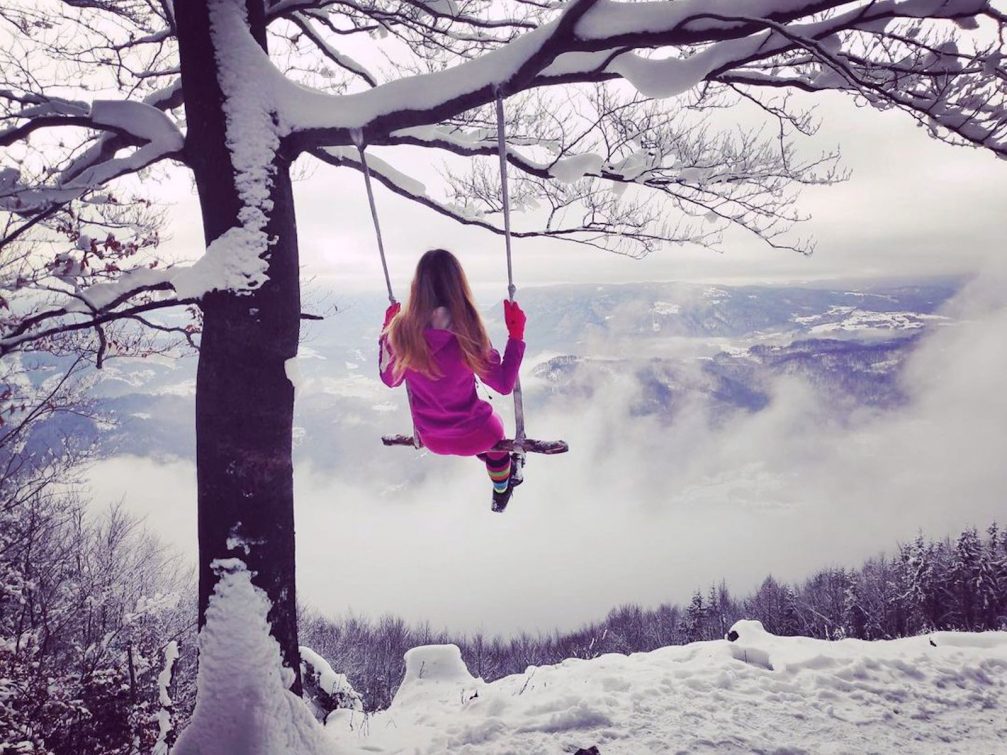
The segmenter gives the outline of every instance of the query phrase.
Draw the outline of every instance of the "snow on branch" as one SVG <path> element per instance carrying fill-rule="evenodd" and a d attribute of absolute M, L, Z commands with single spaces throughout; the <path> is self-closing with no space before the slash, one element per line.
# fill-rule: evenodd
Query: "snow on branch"
<path fill-rule="evenodd" d="M 705 0 L 636 3 L 602 0 L 577 26 L 577 35 L 586 50 L 610 49 L 617 46 L 641 47 L 674 44 L 697 44 L 745 37 L 762 30 L 765 21 L 781 24 L 821 17 L 845 8 L 836 18 L 843 17 L 841 23 L 867 23 L 883 17 L 930 18 L 972 17 L 983 12 L 990 4 L 984 0 L 869 0 L 853 3 L 830 0 L 752 0 L 743 4 Z"/>
<path fill-rule="evenodd" d="M 501 88 L 532 77 L 554 52 L 552 48 L 567 43 L 577 20 L 596 0 L 574 0 L 557 20 L 540 26 L 502 46 L 464 63 L 438 72 L 410 76 L 381 85 L 366 92 L 334 96 L 306 89 L 287 80 L 269 61 L 264 52 L 254 58 L 249 50 L 248 62 L 255 66 L 258 78 L 270 88 L 284 135 L 296 135 L 300 147 L 350 144 L 353 129 L 363 129 L 366 142 L 375 143 L 370 132 L 386 133 L 399 128 L 436 123 L 494 99 Z"/>
<path fill-rule="evenodd" d="M 468 131 L 442 126 L 425 126 L 398 130 L 389 135 L 385 143 L 392 145 L 413 145 L 441 149 L 462 156 L 491 156 L 499 153 L 495 130 Z M 523 171 L 548 178 L 550 168 L 547 164 L 538 162 L 523 154 L 509 143 L 505 146 L 508 162 Z"/>
<path fill-rule="evenodd" d="M 459 223 L 481 228 L 500 235 L 504 235 L 504 228 L 485 219 L 485 213 L 477 208 L 477 202 L 467 201 L 456 203 L 443 202 L 429 196 L 423 184 L 400 172 L 383 160 L 368 154 L 368 167 L 373 178 L 395 194 L 411 200 Z M 606 248 L 602 242 L 605 236 L 614 234 L 614 227 L 610 234 L 599 228 L 575 227 L 535 230 L 511 230 L 512 237 L 519 238 L 550 237 L 583 243 L 600 248 Z M 335 167 L 347 166 L 362 172 L 363 167 L 355 149 L 343 147 L 313 149 L 311 155 Z M 490 209 L 490 213 L 499 213 L 501 209 L 498 205 Z M 494 190 L 485 192 L 499 194 L 499 184 Z"/>
<path fill-rule="evenodd" d="M 0 354 L 73 332 L 93 329 L 103 343 L 103 325 L 121 319 L 139 319 L 149 311 L 197 302 L 205 293 L 221 290 L 240 292 L 256 289 L 265 283 L 269 242 L 265 229 L 271 205 L 269 189 L 279 143 L 269 99 L 244 65 L 243 43 L 249 42 L 257 55 L 263 52 L 248 34 L 243 2 L 213 2 L 210 15 L 211 30 L 219 55 L 217 75 L 222 93 L 227 135 L 241 207 L 236 224 L 212 240 L 203 255 L 192 264 L 163 267 L 154 263 L 122 265 L 108 259 L 108 247 L 82 235 L 77 240 L 78 251 L 60 251 L 44 267 L 45 275 L 29 278 L 19 274 L 12 281 L 0 276 L 0 290 L 44 292 L 46 307 L 36 306 L 5 322 L 0 334 Z M 185 141 L 174 121 L 160 108 L 170 107 L 176 92 L 174 85 L 151 96 L 152 102 L 97 101 L 86 110 L 89 127 L 113 131 L 115 139 L 100 140 L 63 171 L 71 177 L 38 187 L 22 184 L 19 172 L 11 168 L 0 173 L 0 208 L 21 214 L 44 213 L 52 206 L 76 200 L 113 178 L 169 156 L 179 156 Z M 116 138 L 140 145 L 125 157 L 117 156 L 121 145 Z"/>
<path fill-rule="evenodd" d="M 943 138 L 1007 153 L 1004 53 L 1005 18 L 982 0 L 754 0 L 743 4 L 704 0 L 641 3 L 593 0 L 510 4 L 417 0 L 394 4 L 355 0 L 280 0 L 266 5 L 268 19 L 295 26 L 328 60 L 370 86 L 367 90 L 333 95 L 290 80 L 251 34 L 244 0 L 214 0 L 209 6 L 218 75 L 241 208 L 237 224 L 210 245 L 206 255 L 190 268 L 134 268 L 113 281 L 85 282 L 68 260 L 57 260 L 70 305 L 53 309 L 95 321 L 136 304 L 130 296 L 189 301 L 210 290 L 251 290 L 264 282 L 271 181 L 278 159 L 306 151 L 327 162 L 360 169 L 351 134 L 373 146 L 411 144 L 472 158 L 492 157 L 497 148 L 491 122 L 479 109 L 506 95 L 509 109 L 529 91 L 550 91 L 553 84 L 597 83 L 623 78 L 648 98 L 674 98 L 701 113 L 725 92 L 754 103 L 779 122 L 779 135 L 707 138 L 700 123 L 692 140 L 653 113 L 632 124 L 638 103 L 562 119 L 548 107 L 508 126 L 507 161 L 516 168 L 513 188 L 517 205 L 544 215 L 544 229 L 517 233 L 583 240 L 601 247 L 617 235 L 648 250 L 661 240 L 708 242 L 727 224 L 739 225 L 773 244 L 796 219 L 788 186 L 837 180 L 831 154 L 799 163 L 783 144 L 786 135 L 806 131 L 805 121 L 771 100 L 777 91 L 843 91 L 876 107 L 904 109 Z M 84 151 L 36 182 L 12 167 L 0 168 L 0 209 L 29 218 L 14 237 L 64 203 L 77 200 L 104 183 L 167 158 L 182 159 L 184 139 L 169 113 L 183 102 L 178 81 L 140 101 L 80 101 L 0 90 L 0 102 L 7 100 L 0 145 L 24 140 L 34 131 L 61 126 L 83 128 L 99 133 Z M 452 202 L 432 198 L 423 187 L 374 157 L 374 175 L 385 187 L 454 219 L 500 233 L 487 216 L 499 212 L 498 181 L 483 165 L 468 176 L 451 178 Z M 343 35 L 388 35 L 409 47 L 416 68 L 387 83 L 332 41 Z M 641 189 L 667 201 L 686 223 L 684 232 Z M 168 62 L 150 70 L 171 73 Z M 560 133 L 547 135 L 550 120 Z"/>
<path fill-rule="evenodd" d="M 386 33 L 399 34 L 408 32 L 422 42 L 436 34 L 446 37 L 440 44 L 449 44 L 453 41 L 500 41 L 488 33 L 495 31 L 511 32 L 534 29 L 537 24 L 536 19 L 547 6 L 527 9 L 522 16 L 496 12 L 502 4 L 483 0 L 474 3 L 470 0 L 460 4 L 452 0 L 406 0 L 392 4 L 381 5 L 371 2 L 359 2 L 352 0 L 281 0 L 271 3 L 267 13 L 270 18 L 289 18 L 298 13 L 308 13 L 321 19 L 337 14 L 351 19 L 355 29 L 371 31 L 376 26 Z M 492 9 L 494 13 L 479 16 L 479 11 Z"/>
<path fill-rule="evenodd" d="M 332 96 L 280 84 L 273 90 L 285 135 L 299 148 L 345 145 L 357 129 L 369 145 L 411 144 L 442 149 L 461 156 L 491 156 L 497 146 L 489 134 L 449 127 L 498 97 L 557 83 L 598 82 L 622 77 L 648 98 L 704 98 L 712 85 L 755 104 L 781 123 L 778 150 L 751 142 L 720 146 L 734 158 L 705 154 L 705 162 L 666 164 L 660 152 L 599 153 L 567 148 L 547 158 L 533 158 L 509 146 L 506 159 L 519 170 L 515 194 L 544 200 L 549 206 L 545 235 L 598 231 L 593 240 L 619 233 L 648 247 L 670 233 L 643 229 L 659 216 L 642 201 L 616 210 L 610 198 L 602 199 L 591 179 L 611 182 L 612 192 L 621 197 L 627 182 L 661 192 L 685 217 L 738 225 L 775 246 L 810 251 L 802 242 L 779 243 L 781 234 L 800 219 L 788 205 L 794 199 L 784 186 L 839 181 L 832 154 L 797 165 L 782 142 L 786 129 L 806 133 L 806 120 L 759 95 L 759 89 L 843 90 L 880 107 L 900 107 L 927 124 L 940 139 L 950 135 L 1001 154 L 1006 150 L 1002 22 L 982 0 L 873 0 L 856 3 L 761 0 L 738 9 L 698 1 L 639 3 L 582 0 L 568 4 L 558 17 L 477 58 L 432 73 L 404 78 L 355 94 Z M 393 190 L 464 222 L 497 211 L 493 176 L 478 170 L 466 178 L 453 177 L 455 203 L 438 202 L 385 174 L 377 178 Z M 951 44 L 932 42 L 934 21 L 941 20 L 969 29 L 983 16 L 1001 25 L 1000 46 L 991 44 L 964 55 Z M 575 205 L 583 215 L 578 222 L 553 224 L 559 216 L 569 217 Z M 353 163 L 351 152 L 335 158 L 330 150 L 329 162 Z M 758 158 L 746 161 L 739 145 Z M 709 166 L 729 162 L 720 172 Z"/>
<path fill-rule="evenodd" d="M 117 138 L 110 144 L 100 142 L 74 162 L 54 183 L 37 185 L 22 183 L 20 171 L 10 167 L 0 170 L 0 209 L 24 215 L 44 211 L 51 206 L 64 204 L 82 196 L 88 191 L 129 173 L 133 173 L 167 158 L 180 159 L 185 138 L 174 122 L 160 109 L 144 102 L 97 100 L 90 105 L 59 100 L 45 100 L 12 115 L 18 119 L 27 119 L 26 123 L 0 131 L 0 145 L 7 146 L 23 139 L 37 129 L 61 126 L 72 126 L 107 132 Z M 135 145 L 135 150 L 125 156 L 116 156 L 120 148 Z"/>
<path fill-rule="evenodd" d="M 515 209 L 540 215 L 542 201 L 549 205 L 545 219 L 534 218 L 533 229 L 511 229 L 515 238 L 547 237 L 635 257 L 643 256 L 662 243 L 683 243 L 712 244 L 720 233 L 715 229 L 704 231 L 688 219 L 672 224 L 662 221 L 660 209 L 653 201 L 624 201 L 620 192 L 613 192 L 600 185 L 558 186 L 546 177 L 529 190 L 515 192 Z M 430 196 L 423 184 L 403 174 L 373 154 L 369 154 L 367 160 L 372 177 L 394 193 L 465 225 L 475 226 L 502 235 L 503 227 L 489 221 L 487 216 L 501 213 L 499 179 L 491 169 L 477 170 L 465 180 L 454 176 L 454 202 L 445 202 Z M 353 148 L 333 147 L 314 150 L 310 154 L 335 167 L 346 166 L 363 171 L 357 151 Z M 567 212 L 575 202 L 582 206 L 575 211 Z"/>
<path fill-rule="evenodd" d="M 126 145 L 126 141 L 118 134 L 112 131 L 106 131 L 99 136 L 95 143 L 70 162 L 61 172 L 59 177 L 61 181 L 72 180 L 85 171 L 111 158 Z M 146 96 L 142 103 L 163 111 L 179 107 L 183 104 L 181 81 L 176 79 L 173 83 Z M 180 159 L 184 155 L 180 155 L 175 158 Z"/>
<path fill-rule="evenodd" d="M 163 650 L 164 660 L 164 665 L 157 677 L 158 697 L 159 707 L 155 717 L 158 723 L 158 735 L 152 751 L 152 755 L 169 755 L 176 736 L 174 725 L 174 703 L 172 696 L 176 667 L 179 656 L 178 642 L 172 639 Z"/>
<path fill-rule="evenodd" d="M 307 16 L 302 13 L 292 13 L 289 19 L 295 24 L 323 55 L 336 65 L 363 80 L 371 87 L 377 86 L 377 80 L 367 67 L 357 61 L 350 56 L 340 51 L 326 41 L 322 35 L 315 29 Z"/>
<path fill-rule="evenodd" d="M 360 127 L 369 143 L 380 143 L 384 135 L 398 129 L 438 122 L 492 101 L 500 91 L 509 94 L 531 87 L 550 83 L 603 80 L 622 76 L 649 95 L 673 97 L 731 70 L 802 48 L 801 39 L 821 39 L 850 30 L 869 32 L 890 19 L 971 19 L 986 12 L 987 2 L 968 0 L 937 4 L 929 0 L 884 0 L 858 3 L 822 2 L 810 6 L 797 0 L 765 0 L 749 8 L 745 16 L 711 14 L 709 2 L 618 3 L 598 0 L 580 0 L 570 3 L 557 20 L 545 24 L 480 57 L 434 73 L 392 81 L 366 92 L 333 97 L 282 86 L 276 91 L 280 112 L 289 118 L 289 126 L 305 147 L 349 143 L 347 130 Z M 644 57 L 630 50 L 645 47 L 685 47 L 691 54 L 658 58 Z M 822 17 L 819 13 L 841 8 L 845 10 Z M 777 32 L 787 26 L 789 35 Z"/>
<path fill-rule="evenodd" d="M 219 290 L 246 291 L 257 288 L 266 281 L 265 268 L 258 254 L 260 233 L 257 229 L 238 226 L 230 229 L 209 244 L 204 254 L 192 264 L 161 267 L 154 263 L 121 270 L 113 266 L 114 273 L 97 280 L 86 256 L 79 258 L 67 252 L 60 252 L 46 270 L 56 279 L 53 283 L 37 284 L 20 276 L 13 280 L 0 279 L 0 294 L 35 290 L 64 303 L 38 310 L 22 317 L 0 318 L 0 356 L 28 345 L 80 330 L 99 329 L 102 325 L 124 319 L 139 319 L 141 315 L 160 309 L 195 304 L 208 292 Z M 82 236 L 78 245 L 86 250 L 98 250 L 102 246 L 96 241 Z M 0 295 L 0 310 L 6 302 Z"/>
<path fill-rule="evenodd" d="M 516 168 L 511 185 L 514 205 L 536 212 L 544 225 L 542 236 L 577 229 L 597 232 L 606 249 L 641 255 L 653 250 L 660 240 L 673 243 L 685 240 L 709 246 L 719 243 L 719 231 L 733 224 L 775 246 L 809 253 L 811 246 L 800 241 L 784 242 L 780 240 L 801 218 L 794 209 L 795 186 L 832 183 L 845 177 L 834 167 L 839 155 L 826 153 L 817 157 L 799 157 L 779 134 L 788 130 L 810 135 L 815 126 L 808 118 L 788 113 L 784 104 L 758 103 L 780 123 L 765 136 L 759 131 L 714 133 L 688 107 L 674 107 L 646 98 L 621 96 L 601 86 L 571 101 L 558 97 L 546 100 L 515 98 L 511 111 L 514 142 L 527 145 L 527 152 L 511 144 L 506 148 L 508 162 Z M 433 147 L 465 157 L 497 156 L 495 130 L 440 126 L 405 129 L 391 134 L 391 143 Z M 500 212 L 500 185 L 491 161 L 474 163 L 468 174 L 449 174 L 452 207 L 462 207 L 476 216 Z M 700 107 L 712 109 L 738 104 L 726 94 L 707 94 Z M 662 211 L 641 197 L 640 191 L 651 191 L 667 201 Z M 534 123 L 538 139 L 521 131 L 521 123 Z M 682 221 L 669 227 L 666 220 L 677 213 Z M 532 113 L 550 113 L 549 119 L 531 119 Z"/>
<path fill-rule="evenodd" d="M 126 291 L 102 309 L 89 309 L 83 304 L 75 306 L 71 305 L 45 310 L 19 320 L 0 339 L 0 357 L 24 348 L 29 344 L 46 343 L 73 333 L 86 330 L 95 330 L 99 335 L 100 345 L 97 352 L 97 366 L 101 366 L 107 350 L 102 327 L 108 324 L 129 319 L 140 321 L 141 315 L 165 308 L 196 303 L 196 300 L 146 298 L 139 303 L 131 301 L 145 294 L 169 288 L 165 283 L 126 289 L 124 285 L 115 287 Z"/>
<path fill-rule="evenodd" d="M 101 127 L 112 127 L 131 136 L 141 142 L 158 144 L 168 151 L 176 151 L 182 148 L 184 141 L 183 135 L 173 120 L 161 110 L 151 105 L 141 102 L 104 100 L 97 100 L 91 106 L 90 117 L 95 125 Z"/>
<path fill-rule="evenodd" d="M 1002 85 L 1007 79 L 1007 69 L 1003 68 L 1004 51 L 994 43 L 972 53 L 961 52 L 953 38 L 933 33 L 910 35 L 898 30 L 890 30 L 887 22 L 877 24 L 869 34 L 847 33 L 841 43 L 837 36 L 797 36 L 790 29 L 766 22 L 779 36 L 814 54 L 803 58 L 795 56 L 789 62 L 790 75 L 768 74 L 757 68 L 729 72 L 715 77 L 720 81 L 753 87 L 792 88 L 810 92 L 833 90 L 851 93 L 878 109 L 897 108 L 906 112 L 929 130 L 934 138 L 952 143 L 970 144 L 988 149 L 1001 158 L 1007 158 L 1007 89 Z"/>
<path fill-rule="evenodd" d="M 410 199 L 460 223 L 477 226 L 502 235 L 505 229 L 488 222 L 471 213 L 467 213 L 460 207 L 441 202 L 428 195 L 426 188 L 422 183 L 399 171 L 382 159 L 371 154 L 367 156 L 368 167 L 373 178 L 397 195 Z M 363 168 L 357 149 L 346 147 L 330 147 L 312 150 L 310 154 L 322 161 L 335 167 L 351 167 L 362 172 Z M 514 232 L 513 235 L 518 237 L 536 235 Z"/>
<path fill-rule="evenodd" d="M 194 304 L 209 287 L 238 287 L 249 282 L 242 271 L 232 269 L 240 260 L 226 251 L 227 237 L 223 237 L 192 265 L 164 266 L 152 252 L 159 244 L 163 217 L 161 211 L 147 202 L 110 192 L 88 193 L 67 208 L 53 211 L 21 237 L 25 224 L 8 233 L 0 226 L 4 242 L 0 248 L 0 355 L 20 350 L 66 351 L 70 346 L 91 349 L 79 336 L 96 335 L 95 360 L 99 367 L 107 354 L 122 353 L 124 344 L 105 330 L 118 322 L 131 320 L 180 337 L 193 344 L 194 325 L 164 325 L 148 320 L 147 315 L 158 310 Z M 6 225 L 10 229 L 16 217 L 8 214 Z"/>

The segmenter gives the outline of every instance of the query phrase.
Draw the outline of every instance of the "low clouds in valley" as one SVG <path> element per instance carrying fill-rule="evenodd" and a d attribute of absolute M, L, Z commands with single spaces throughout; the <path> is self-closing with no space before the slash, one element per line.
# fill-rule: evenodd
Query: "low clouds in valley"
<path fill-rule="evenodd" d="M 716 412 L 707 398 L 695 394 L 677 406 L 673 417 L 640 411 L 645 386 L 627 369 L 588 371 L 594 383 L 554 396 L 533 364 L 526 367 L 528 391 L 539 398 L 528 417 L 531 435 L 568 440 L 572 452 L 561 457 L 531 457 L 525 482 L 504 517 L 490 514 L 488 483 L 478 462 L 379 446 L 378 435 L 408 426 L 403 400 L 366 373 L 340 382 L 377 404 L 390 404 L 378 428 L 347 420 L 332 432 L 349 433 L 366 468 L 348 476 L 312 460 L 299 463 L 296 480 L 300 597 L 324 613 L 394 614 L 454 629 L 508 633 L 574 627 L 626 602 L 687 601 L 692 590 L 725 579 L 732 589 L 746 591 L 768 574 L 794 581 L 827 564 L 854 564 L 918 533 L 938 536 L 972 525 L 983 527 L 1002 513 L 1007 486 L 1006 398 L 1000 386 L 1007 367 L 1007 308 L 1003 266 L 994 266 L 967 284 L 943 309 L 950 319 L 934 321 L 899 370 L 900 402 L 889 406 L 854 405 L 799 374 L 779 374 L 767 388 L 769 401 L 761 410 Z M 150 524 L 192 556 L 194 552 L 194 473 L 188 461 L 161 465 L 148 459 L 116 458 L 98 465 L 92 479 L 97 501 L 126 497 L 130 508 L 146 513 Z M 301 389 L 301 402 L 333 384 L 309 379 Z M 509 398 L 494 401 L 509 423 Z M 606 351 L 604 341 L 581 345 L 581 349 Z M 300 443 L 327 443 L 329 439 L 307 435 Z"/>

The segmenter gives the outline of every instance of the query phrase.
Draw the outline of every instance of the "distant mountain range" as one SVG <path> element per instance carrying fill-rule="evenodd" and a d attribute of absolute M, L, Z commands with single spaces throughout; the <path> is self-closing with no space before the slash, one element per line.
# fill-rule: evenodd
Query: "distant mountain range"
<path fill-rule="evenodd" d="M 959 280 L 941 280 L 913 285 L 876 283 L 869 286 L 821 288 L 806 286 L 714 286 L 679 284 L 572 285 L 523 289 L 520 301 L 529 315 L 526 400 L 532 412 L 560 403 L 569 410 L 594 396 L 614 378 L 632 379 L 639 389 L 632 411 L 670 422 L 687 402 L 704 401 L 713 419 L 739 411 L 758 412 L 769 403 L 771 383 L 782 376 L 800 376 L 839 411 L 861 406 L 892 407 L 904 400 L 898 377 L 903 362 L 923 332 L 954 323 L 938 311 L 960 286 Z M 325 320 L 307 324 L 299 358 L 304 379 L 298 393 L 294 454 L 352 477 L 371 475 L 381 456 L 375 454 L 379 434 L 409 429 L 404 396 L 385 388 L 376 378 L 376 332 L 385 304 L 381 296 L 333 297 L 339 309 Z M 196 358 L 112 360 L 98 376 L 93 390 L 98 407 L 112 422 L 98 424 L 83 418 L 64 418 L 59 426 L 41 427 L 32 442 L 45 445 L 64 432 L 96 440 L 104 454 L 192 458 L 194 451 L 193 412 Z M 496 304 L 485 315 L 492 339 L 501 343 L 505 332 Z M 400 477 L 423 473 L 400 454 L 394 468 Z M 59 359 L 38 358 L 46 374 L 59 368 Z M 361 442 L 361 434 L 374 437 L 374 446 Z"/>

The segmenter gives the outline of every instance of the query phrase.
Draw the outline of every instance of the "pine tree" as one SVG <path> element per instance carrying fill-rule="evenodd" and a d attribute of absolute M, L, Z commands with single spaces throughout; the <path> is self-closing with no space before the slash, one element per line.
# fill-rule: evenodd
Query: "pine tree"
<path fill-rule="evenodd" d="M 780 635 L 789 636 L 801 634 L 801 620 L 797 603 L 797 596 L 795 590 L 789 585 L 784 585 L 781 592 L 781 613 L 779 631 Z"/>
<path fill-rule="evenodd" d="M 940 564 L 940 544 L 927 543 L 919 533 L 912 547 L 910 592 L 915 616 L 914 633 L 929 631 L 942 628 L 947 612 L 945 602 L 941 600 L 941 591 L 938 575 Z"/>
<path fill-rule="evenodd" d="M 1000 628 L 1004 606 L 1003 590 L 1007 587 L 1004 583 L 1004 559 L 1001 553 L 1000 534 L 997 526 L 995 522 L 987 529 L 988 539 L 980 554 L 977 588 L 977 597 L 980 629 L 993 630 Z"/>
<path fill-rule="evenodd" d="M 867 615 L 861 604 L 860 584 L 857 575 L 852 572 L 846 576 L 846 582 L 844 593 L 843 627 L 847 636 L 862 639 L 870 639 L 867 635 Z"/>
<path fill-rule="evenodd" d="M 717 638 L 721 638 L 725 637 L 731 626 L 738 617 L 738 611 L 735 602 L 732 598 L 726 584 L 726 581 L 722 580 L 718 586 L 716 592 L 716 598 L 717 614 L 719 622 Z"/>
<path fill-rule="evenodd" d="M 717 588 L 711 584 L 707 597 L 707 606 L 704 639 L 719 639 L 725 636 L 727 631 L 726 622 L 726 618 L 722 613 L 720 604 L 718 598 Z"/>
<path fill-rule="evenodd" d="M 891 623 L 891 611 L 894 588 L 892 573 L 894 564 L 882 555 L 877 558 L 867 560 L 859 572 L 855 572 L 857 604 L 862 612 L 863 628 L 863 637 L 869 639 L 892 637 L 888 628 Z"/>
<path fill-rule="evenodd" d="M 912 591 L 912 546 L 905 544 L 899 544 L 897 557 L 893 564 L 892 575 L 892 590 L 890 599 L 891 623 L 885 628 L 889 637 L 903 637 L 914 633 L 914 628 L 912 624 L 914 611 L 914 603 Z"/>
<path fill-rule="evenodd" d="M 685 636 L 685 642 L 691 642 L 698 641 L 703 639 L 703 628 L 707 613 L 707 608 L 704 603 L 701 593 L 697 590 L 693 594 L 691 602 L 686 611 L 682 624 L 682 631 Z"/>
<path fill-rule="evenodd" d="M 957 540 L 951 566 L 951 589 L 954 597 L 953 606 L 954 613 L 953 624 L 955 628 L 970 630 L 977 628 L 977 614 L 981 603 L 979 593 L 982 547 L 977 531 L 973 528 L 962 532 Z"/>

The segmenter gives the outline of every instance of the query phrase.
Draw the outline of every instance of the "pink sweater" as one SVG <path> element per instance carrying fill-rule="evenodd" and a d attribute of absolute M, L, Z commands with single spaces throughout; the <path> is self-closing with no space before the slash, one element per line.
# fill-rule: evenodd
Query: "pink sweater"
<path fill-rule="evenodd" d="M 441 378 L 431 378 L 408 368 L 398 381 L 394 375 L 395 358 L 386 335 L 382 335 L 379 344 L 380 353 L 379 372 L 382 380 L 388 387 L 396 387 L 405 379 L 410 395 L 414 426 L 423 444 L 434 453 L 470 456 L 486 451 L 504 437 L 503 424 L 489 403 L 478 398 L 474 373 L 464 362 L 457 338 L 450 330 L 428 328 L 424 334 L 441 374 Z M 496 350 L 490 350 L 488 372 L 480 378 L 489 388 L 506 395 L 513 390 L 525 349 L 524 341 L 509 339 L 502 359 Z"/>

